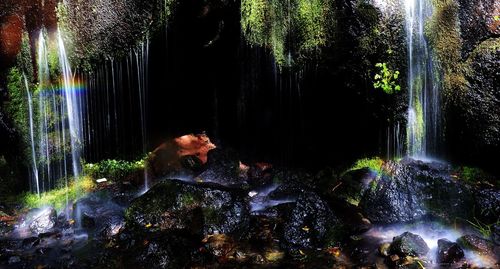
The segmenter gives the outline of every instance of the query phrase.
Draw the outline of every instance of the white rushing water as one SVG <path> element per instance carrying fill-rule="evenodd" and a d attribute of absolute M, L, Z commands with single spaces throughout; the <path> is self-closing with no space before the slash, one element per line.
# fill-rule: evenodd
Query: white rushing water
<path fill-rule="evenodd" d="M 417 158 L 422 158 L 437 155 L 439 148 L 440 106 L 440 97 L 437 73 L 434 69 L 431 51 L 426 40 L 424 32 L 425 23 L 432 13 L 433 8 L 430 0 L 405 0 L 408 59 L 408 83 L 409 101 L 407 131 L 407 154 L 412 157 Z"/>
<path fill-rule="evenodd" d="M 81 113 L 79 88 L 76 84 L 67 56 L 61 32 L 57 32 L 57 40 L 46 39 L 46 34 L 41 30 L 38 40 L 37 60 L 38 88 L 33 99 L 28 88 L 27 80 L 25 81 L 27 89 L 29 106 L 32 165 L 33 176 L 35 180 L 33 190 L 38 194 L 63 184 L 67 187 L 70 179 L 77 180 L 81 173 L 81 151 L 83 146 Z M 35 133 L 35 125 L 39 126 Z M 50 70 L 60 70 L 55 72 Z M 37 102 L 37 106 L 32 105 Z"/>
<path fill-rule="evenodd" d="M 40 196 L 40 190 L 38 167 L 35 146 L 36 148 L 34 135 L 33 112 L 33 102 L 30 90 L 28 85 L 29 85 L 25 74 L 23 72 L 24 83 L 27 94 L 28 100 L 29 123 L 30 137 L 31 150 L 32 158 L 32 175 L 35 180 L 34 184 L 35 186 L 37 195 Z"/>
<path fill-rule="evenodd" d="M 438 222 L 428 221 L 424 222 L 420 222 L 407 224 L 379 225 L 375 226 L 363 235 L 372 238 L 380 240 L 378 243 L 387 242 L 392 242 L 393 238 L 400 235 L 405 232 L 409 232 L 420 235 L 430 249 L 426 257 L 431 263 L 430 268 L 441 268 L 437 261 L 437 256 L 438 246 L 437 241 L 440 239 L 446 239 L 452 242 L 456 242 L 458 238 L 466 234 L 475 234 L 475 231 L 467 227 L 452 227 L 444 225 Z M 473 269 L 475 265 L 482 268 L 495 268 L 496 259 L 493 255 L 464 250 L 465 260 L 471 264 Z"/>

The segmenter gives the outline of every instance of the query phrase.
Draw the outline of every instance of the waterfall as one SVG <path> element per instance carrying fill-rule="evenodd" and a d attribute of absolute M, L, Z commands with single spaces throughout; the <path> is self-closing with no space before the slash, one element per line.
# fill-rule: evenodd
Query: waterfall
<path fill-rule="evenodd" d="M 80 154 L 82 138 L 82 122 L 80 116 L 81 113 L 79 105 L 80 102 L 77 89 L 75 87 L 74 81 L 70 65 L 69 64 L 60 31 L 58 31 L 58 39 L 59 59 L 62 77 L 64 100 L 66 104 L 70 135 L 71 149 L 72 163 L 73 175 L 76 179 L 80 174 L 80 161 L 81 154 Z"/>
<path fill-rule="evenodd" d="M 407 155 L 417 158 L 424 158 L 432 156 L 436 156 L 438 150 L 440 113 L 440 104 L 439 89 L 436 76 L 433 65 L 431 52 L 426 41 L 424 33 L 425 21 L 432 13 L 432 6 L 429 0 L 405 0 L 408 56 L 408 84 L 409 100 L 407 132 Z"/>
<path fill-rule="evenodd" d="M 28 90 L 28 100 L 30 111 L 30 128 L 32 141 L 33 171 L 37 185 L 36 189 L 37 193 L 43 192 L 62 185 L 68 187 L 68 181 L 71 177 L 76 181 L 81 173 L 80 161 L 82 146 L 82 127 L 79 90 L 79 86 L 75 82 L 67 57 L 63 41 L 59 31 L 56 42 L 49 48 L 49 43 L 41 30 L 38 42 L 38 89 L 36 94 L 38 105 L 37 117 L 34 117 L 31 95 Z M 33 128 L 34 124 L 33 118 L 37 119 L 38 127 L 37 142 L 36 142 Z M 60 73 L 60 78 L 55 77 Z M 58 68 L 59 72 L 53 71 Z M 52 49 L 56 46 L 58 50 Z"/>
<path fill-rule="evenodd" d="M 148 93 L 149 40 L 147 38 L 124 57 L 109 58 L 98 64 L 89 72 L 81 76 L 86 87 L 86 93 L 82 105 L 82 120 L 84 129 L 85 145 L 85 161 L 95 162 L 105 159 L 137 159 L 138 155 L 146 154 L 148 147 L 147 117 L 148 107 L 147 103 Z M 147 174 L 144 174 L 145 189 L 149 187 Z"/>
<path fill-rule="evenodd" d="M 32 176 L 34 177 L 36 186 L 36 191 L 38 196 L 40 196 L 40 189 L 38 169 L 36 153 L 35 146 L 36 148 L 34 135 L 33 112 L 33 103 L 27 79 L 24 73 L 23 72 L 24 83 L 27 94 L 28 99 L 29 119 L 30 141 L 31 146 L 32 168 Z"/>

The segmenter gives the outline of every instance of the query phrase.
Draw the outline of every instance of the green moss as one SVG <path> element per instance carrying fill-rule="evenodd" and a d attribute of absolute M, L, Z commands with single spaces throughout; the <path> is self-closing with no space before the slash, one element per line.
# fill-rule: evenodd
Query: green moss
<path fill-rule="evenodd" d="M 201 199 L 200 198 L 195 196 L 195 194 L 186 192 L 186 193 L 181 194 L 180 198 L 179 200 L 181 204 L 180 207 L 190 207 L 197 204 Z"/>
<path fill-rule="evenodd" d="M 355 163 L 348 171 L 351 171 L 360 169 L 364 168 L 368 168 L 380 174 L 382 171 L 382 167 L 383 169 L 384 162 L 381 158 L 377 157 L 373 157 L 375 158 L 365 158 L 357 160 Z"/>
<path fill-rule="evenodd" d="M 494 177 L 485 171 L 480 168 L 476 167 L 466 166 L 461 166 L 463 167 L 459 167 L 454 170 L 454 175 L 459 178 L 459 179 L 471 184 L 475 184 L 481 182 L 488 182 L 495 185 L 498 185 L 499 183 Z"/>
<path fill-rule="evenodd" d="M 68 187 L 63 187 L 59 188 L 43 193 L 39 196 L 33 193 L 27 193 L 21 196 L 21 204 L 27 208 L 39 208 L 45 206 L 51 206 L 58 210 L 63 209 L 66 205 L 66 201 L 74 201 L 83 196 L 87 193 L 93 190 L 95 187 L 93 180 L 89 177 L 83 177 L 71 183 Z"/>
<path fill-rule="evenodd" d="M 333 247 L 338 246 L 339 242 L 341 242 L 345 240 L 349 235 L 349 228 L 344 225 L 336 225 L 332 227 L 329 227 L 325 235 L 325 239 L 324 244 L 325 242 L 325 247 Z"/>
<path fill-rule="evenodd" d="M 377 188 L 378 184 L 377 180 L 372 180 L 369 184 L 370 190 L 373 192 L 375 192 Z"/>
<path fill-rule="evenodd" d="M 269 5 L 267 0 L 241 0 L 241 24 L 242 30 L 248 42 L 255 45 L 261 45 L 266 43 L 266 38 L 267 26 L 266 24 L 269 11 Z"/>
<path fill-rule="evenodd" d="M 433 50 L 433 55 L 438 68 L 442 71 L 442 79 L 441 84 L 446 101 L 451 100 L 461 92 L 465 91 L 467 87 L 467 83 L 464 74 L 467 68 L 463 63 L 461 56 L 462 42 L 460 35 L 458 13 L 458 4 L 452 0 L 434 0 L 434 7 L 435 11 L 425 26 L 425 33 Z"/>
<path fill-rule="evenodd" d="M 326 44 L 326 22 L 328 9 L 323 0 L 298 0 L 297 9 L 297 16 L 298 30 L 302 40 L 299 49 L 302 53 L 317 49 Z"/>
<path fill-rule="evenodd" d="M 98 163 L 89 163 L 83 165 L 84 173 L 85 174 L 95 179 L 100 178 L 105 178 L 118 181 L 125 179 L 128 176 L 139 171 L 143 170 L 145 167 L 145 162 L 146 158 L 142 158 L 142 159 L 135 161 L 116 160 L 112 159 L 104 160 Z"/>
<path fill-rule="evenodd" d="M 241 19 L 240 21 L 243 34 L 246 40 L 250 45 L 266 47 L 271 50 L 277 64 L 281 67 L 286 66 L 291 66 L 298 59 L 307 58 L 310 53 L 318 51 L 322 46 L 326 45 L 328 38 L 328 29 L 334 26 L 330 0 L 272 0 L 268 1 L 258 0 L 242 0 L 241 5 Z"/>
<path fill-rule="evenodd" d="M 217 214 L 217 209 L 216 209 L 212 207 L 203 207 L 202 209 L 204 220 L 206 224 L 216 224 L 220 223 L 220 218 L 218 212 Z"/>
<path fill-rule="evenodd" d="M 415 130 L 416 143 L 416 147 L 420 148 L 423 143 L 422 139 L 425 137 L 425 125 L 423 109 L 422 105 L 418 99 L 415 99 L 414 102 L 416 122 Z"/>

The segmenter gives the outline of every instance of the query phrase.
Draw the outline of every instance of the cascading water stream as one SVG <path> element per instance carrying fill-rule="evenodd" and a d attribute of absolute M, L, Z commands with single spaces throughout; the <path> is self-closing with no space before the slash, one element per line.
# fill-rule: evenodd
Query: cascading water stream
<path fill-rule="evenodd" d="M 81 159 L 82 141 L 81 99 L 79 95 L 79 87 L 75 82 L 66 53 L 61 33 L 57 32 L 57 40 L 50 42 L 46 40 L 43 31 L 39 34 L 38 47 L 38 87 L 36 98 L 38 105 L 37 117 L 38 133 L 34 134 L 34 114 L 31 95 L 28 89 L 28 100 L 30 111 L 30 127 L 32 142 L 33 170 L 36 186 L 36 190 L 38 194 L 56 187 L 64 186 L 68 188 L 70 179 L 77 180 L 81 173 L 80 163 Z M 58 73 L 61 78 L 54 78 Z M 36 136 L 39 141 L 34 141 Z M 67 203 L 70 203 L 67 196 Z"/>
<path fill-rule="evenodd" d="M 138 46 L 130 51 L 127 57 L 110 58 L 97 65 L 91 72 L 80 74 L 86 87 L 86 94 L 81 103 L 83 131 L 86 145 L 85 160 L 89 162 L 96 162 L 104 159 L 125 158 L 136 158 L 138 154 L 147 154 L 147 105 L 149 53 L 149 40 L 147 39 Z M 145 189 L 150 188 L 146 172 L 144 178 Z"/>
<path fill-rule="evenodd" d="M 407 131 L 407 154 L 415 158 L 424 158 L 432 156 L 436 156 L 438 150 L 440 113 L 440 106 L 439 89 L 435 71 L 433 65 L 431 51 L 428 46 L 424 33 L 425 20 L 432 14 L 432 6 L 429 0 L 405 0 L 408 55 L 408 83 L 409 101 Z"/>
<path fill-rule="evenodd" d="M 32 168 L 32 173 L 35 180 L 36 188 L 37 195 L 40 196 L 40 189 L 38 168 L 36 152 L 35 147 L 36 147 L 35 142 L 34 134 L 33 113 L 33 103 L 30 91 L 28 84 L 28 81 L 25 75 L 23 73 L 24 83 L 28 99 L 29 117 L 30 142 L 31 146 Z"/>
<path fill-rule="evenodd" d="M 75 87 L 72 73 L 66 53 L 63 40 L 59 31 L 58 34 L 59 61 L 62 75 L 63 89 L 67 111 L 70 135 L 73 175 L 76 179 L 80 174 L 81 169 L 80 164 L 82 135 L 82 122 L 80 118 L 81 112 L 80 112 L 78 92 Z"/>

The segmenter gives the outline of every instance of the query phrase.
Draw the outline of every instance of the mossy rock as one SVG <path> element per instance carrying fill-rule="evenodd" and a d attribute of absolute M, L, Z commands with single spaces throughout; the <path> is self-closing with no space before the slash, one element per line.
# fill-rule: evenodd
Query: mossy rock
<path fill-rule="evenodd" d="M 187 232 L 194 235 L 207 235 L 216 233 L 233 234 L 239 234 L 247 230 L 249 215 L 249 210 L 241 194 L 218 186 L 206 184 L 189 184 L 174 180 L 168 180 L 157 184 L 143 195 L 134 200 L 126 212 L 126 218 L 127 226 L 138 232 L 155 233 L 166 233 L 174 231 L 181 232 Z"/>

